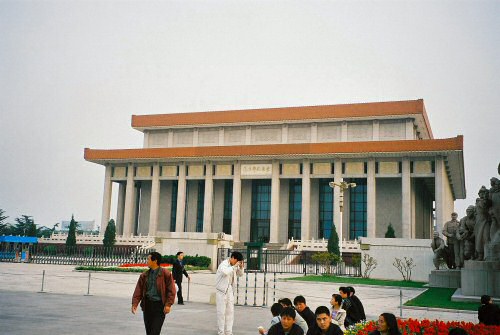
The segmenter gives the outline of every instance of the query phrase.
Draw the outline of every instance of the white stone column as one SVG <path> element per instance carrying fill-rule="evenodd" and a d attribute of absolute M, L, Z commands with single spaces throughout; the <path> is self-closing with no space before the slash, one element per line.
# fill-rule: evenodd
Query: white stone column
<path fill-rule="evenodd" d="M 159 173 L 160 168 L 158 163 L 153 164 L 153 174 L 152 179 L 151 198 L 150 208 L 149 231 L 149 236 L 156 236 L 157 230 L 158 229 L 159 211 L 160 188 Z"/>
<path fill-rule="evenodd" d="M 333 205 L 333 219 L 338 236 L 340 242 L 344 239 L 345 232 L 342 228 L 343 224 L 342 219 L 342 215 L 340 209 L 340 198 L 341 192 L 339 187 L 334 187 L 333 189 L 334 195 L 333 193 L 334 198 Z M 334 182 L 343 182 L 342 173 L 342 160 L 334 160 Z"/>
<path fill-rule="evenodd" d="M 376 238 L 376 182 L 375 163 L 375 159 L 368 159 L 367 180 L 367 237 L 372 238 Z"/>
<path fill-rule="evenodd" d="M 116 218 L 116 231 L 117 235 L 123 235 L 124 225 L 124 218 L 125 202 L 126 186 L 125 184 L 120 182 L 119 185 L 118 198 Z"/>
<path fill-rule="evenodd" d="M 280 184 L 280 176 L 279 161 L 273 161 L 272 166 L 272 172 L 271 195 L 271 207 L 270 230 L 270 238 L 269 243 L 278 243 L 279 223 L 279 206 Z"/>
<path fill-rule="evenodd" d="M 411 229 L 411 185 L 410 166 L 410 162 L 408 158 L 403 158 L 402 163 L 402 238 L 412 238 L 411 233 L 410 235 Z"/>
<path fill-rule="evenodd" d="M 204 207 L 203 228 L 203 232 L 208 233 L 212 231 L 213 209 L 213 165 L 207 162 L 206 167 L 205 185 L 204 202 Z"/>
<path fill-rule="evenodd" d="M 186 205 L 186 165 L 183 163 L 179 165 L 178 188 L 177 198 L 176 221 L 176 232 L 184 232 L 185 213 Z"/>
<path fill-rule="evenodd" d="M 133 230 L 135 218 L 135 200 L 134 169 L 134 164 L 128 164 L 127 173 L 127 181 L 125 199 L 124 221 L 123 236 L 129 236 L 133 234 Z"/>
<path fill-rule="evenodd" d="M 241 167 L 240 162 L 235 162 L 234 165 L 233 188 L 232 207 L 232 212 L 231 233 L 234 241 L 240 241 L 240 232 L 241 210 Z"/>
<path fill-rule="evenodd" d="M 310 212 L 311 202 L 311 191 L 310 168 L 310 161 L 307 159 L 303 160 L 302 179 L 302 201 L 301 208 L 302 206 L 301 217 L 301 240 L 310 240 L 311 238 L 310 234 L 311 228 Z"/>
<path fill-rule="evenodd" d="M 435 173 L 434 171 L 435 179 L 435 222 L 437 231 L 441 234 L 445 222 L 450 218 L 446 217 L 445 194 L 445 168 L 444 161 L 442 157 L 436 157 L 435 164 Z"/>
<path fill-rule="evenodd" d="M 108 223 L 110 219 L 111 202 L 112 190 L 112 186 L 111 175 L 112 167 L 108 164 L 105 169 L 104 187 L 103 196 L 102 212 L 101 219 L 101 234 L 104 234 Z"/>

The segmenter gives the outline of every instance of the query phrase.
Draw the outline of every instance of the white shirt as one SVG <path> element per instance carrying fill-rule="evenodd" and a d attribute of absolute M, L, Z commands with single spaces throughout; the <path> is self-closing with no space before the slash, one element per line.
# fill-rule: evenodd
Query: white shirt
<path fill-rule="evenodd" d="M 238 266 L 232 266 L 229 261 L 229 259 L 226 259 L 220 264 L 217 270 L 216 275 L 215 284 L 216 282 L 216 290 L 224 294 L 226 294 L 228 290 L 229 286 L 234 287 L 235 281 L 235 274 L 239 277 L 243 276 L 243 269 Z"/>

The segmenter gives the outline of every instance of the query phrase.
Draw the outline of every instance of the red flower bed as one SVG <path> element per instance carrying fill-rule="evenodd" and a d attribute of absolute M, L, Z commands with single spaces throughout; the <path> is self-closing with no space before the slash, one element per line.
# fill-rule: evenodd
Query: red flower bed
<path fill-rule="evenodd" d="M 471 322 L 460 322 L 454 321 L 450 322 L 446 322 L 438 320 L 431 321 L 426 319 L 422 320 L 410 319 L 404 320 L 398 319 L 398 325 L 402 335 L 447 335 L 450 329 L 455 328 L 462 328 L 470 335 L 491 335 L 500 334 L 500 326 L 486 326 L 483 324 L 475 324 Z M 375 321 L 370 321 L 363 324 L 356 325 L 348 329 L 345 334 L 354 335 L 368 335 L 369 333 L 377 328 Z"/>
<path fill-rule="evenodd" d="M 128 264 L 123 264 L 118 267 L 122 268 L 126 268 L 141 267 L 147 267 L 147 264 L 145 263 L 126 263 Z M 161 267 L 172 267 L 172 264 L 164 263 L 160 264 Z"/>

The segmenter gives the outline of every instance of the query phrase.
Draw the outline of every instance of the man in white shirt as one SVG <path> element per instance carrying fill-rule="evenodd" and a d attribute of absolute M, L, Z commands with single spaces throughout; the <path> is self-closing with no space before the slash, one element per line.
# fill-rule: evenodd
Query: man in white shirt
<path fill-rule="evenodd" d="M 239 252 L 233 252 L 229 259 L 224 260 L 219 266 L 216 273 L 216 301 L 217 315 L 218 335 L 232 335 L 232 330 L 234 318 L 234 297 L 233 290 L 236 280 L 236 276 L 240 277 L 243 276 L 244 268 L 243 255 Z"/>

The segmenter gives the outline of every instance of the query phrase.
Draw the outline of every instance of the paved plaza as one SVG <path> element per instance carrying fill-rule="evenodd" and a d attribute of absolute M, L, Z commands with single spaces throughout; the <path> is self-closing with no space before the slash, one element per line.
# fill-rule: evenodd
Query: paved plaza
<path fill-rule="evenodd" d="M 73 334 L 77 335 L 106 333 L 123 335 L 144 333 L 142 313 L 134 315 L 130 312 L 131 296 L 138 278 L 139 273 L 109 273 L 103 272 L 91 273 L 90 286 L 88 273 L 74 271 L 75 266 L 13 263 L 0 263 L 0 334 Z M 331 294 L 338 291 L 339 284 L 286 281 L 286 278 L 298 275 L 277 275 L 275 285 L 273 276 L 265 277 L 269 288 L 266 295 L 268 306 L 262 307 L 264 300 L 262 275 L 255 277 L 251 273 L 248 277 L 247 306 L 236 306 L 234 331 L 235 335 L 257 334 L 257 327 L 261 325 L 267 328 L 271 317 L 269 305 L 274 299 L 287 296 L 291 299 L 300 294 L 304 295 L 309 306 L 313 309 L 320 305 L 328 305 Z M 192 281 L 189 288 L 189 299 L 184 306 L 175 305 L 166 319 L 162 334 L 216 334 L 215 306 L 209 303 L 211 295 L 214 291 L 213 284 L 215 275 L 206 271 L 192 274 Z M 391 312 L 399 316 L 400 289 L 396 288 L 374 287 L 355 285 L 357 294 L 363 302 L 368 319 L 376 319 L 381 312 Z M 403 317 L 468 321 L 477 322 L 477 314 L 473 312 L 449 312 L 442 310 L 424 310 L 402 309 Z M 238 292 L 238 302 L 243 305 L 245 301 L 245 291 L 244 287 L 247 277 L 240 279 L 240 288 Z M 418 295 L 422 289 L 403 289 L 402 296 L 405 301 Z M 42 271 L 45 270 L 43 293 L 39 293 L 42 288 Z M 188 286 L 186 282 L 183 286 L 186 300 Z"/>

